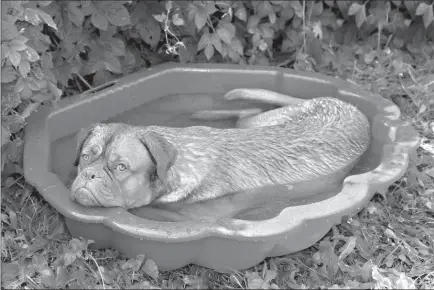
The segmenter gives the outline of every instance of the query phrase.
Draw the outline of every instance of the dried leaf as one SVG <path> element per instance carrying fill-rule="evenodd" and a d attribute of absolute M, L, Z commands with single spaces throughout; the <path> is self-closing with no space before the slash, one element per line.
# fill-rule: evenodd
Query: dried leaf
<path fill-rule="evenodd" d="M 121 269 L 124 270 L 132 269 L 133 271 L 137 271 L 141 268 L 145 258 L 145 255 L 138 255 L 137 257 L 129 259 L 124 263 L 121 265 Z"/>
<path fill-rule="evenodd" d="M 339 255 L 338 260 L 344 260 L 347 256 L 353 252 L 356 246 L 356 242 L 357 238 L 354 236 L 350 236 L 352 237 L 349 237 L 346 243 L 340 250 L 341 250 L 341 254 Z"/>
<path fill-rule="evenodd" d="M 247 279 L 247 288 L 254 289 L 261 289 L 264 287 L 262 287 L 266 282 L 261 278 L 257 272 L 251 272 L 247 271 L 245 274 L 245 275 Z"/>
<path fill-rule="evenodd" d="M 143 271 L 149 276 L 155 280 L 157 280 L 159 275 L 159 271 L 157 266 L 153 260 L 149 259 L 148 258 L 142 268 Z"/>

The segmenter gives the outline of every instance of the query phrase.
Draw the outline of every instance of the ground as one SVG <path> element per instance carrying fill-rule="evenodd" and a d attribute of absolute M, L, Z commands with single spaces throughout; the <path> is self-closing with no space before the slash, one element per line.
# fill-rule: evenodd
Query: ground
<path fill-rule="evenodd" d="M 427 44 L 412 51 L 392 50 L 388 49 L 366 53 L 361 46 L 336 48 L 328 54 L 331 65 L 321 68 L 321 72 L 346 79 L 396 103 L 401 109 L 405 120 L 412 123 L 422 138 L 421 144 L 404 177 L 391 186 L 385 195 L 377 194 L 358 215 L 335 227 L 319 242 L 304 251 L 281 257 L 267 259 L 255 267 L 238 273 L 222 274 L 194 265 L 170 272 L 159 272 L 152 261 L 142 256 L 129 260 L 113 250 L 88 250 L 86 241 L 71 238 L 64 225 L 61 216 L 52 208 L 20 177 L 11 178 L 2 189 L 2 288 L 189 288 L 338 288 L 387 288 L 391 289 L 408 288 L 429 289 L 434 287 L 434 74 L 433 44 Z M 282 64 L 287 62 L 277 59 L 271 63 Z"/>

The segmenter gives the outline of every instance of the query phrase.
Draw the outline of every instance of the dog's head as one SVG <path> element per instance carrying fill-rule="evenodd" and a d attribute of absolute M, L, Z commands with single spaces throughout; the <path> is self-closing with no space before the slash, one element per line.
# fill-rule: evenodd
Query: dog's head
<path fill-rule="evenodd" d="M 162 193 L 166 190 L 168 171 L 176 159 L 177 151 L 164 137 L 157 133 L 148 130 L 144 127 L 136 127 L 123 124 L 112 123 L 114 124 L 95 124 L 79 132 L 77 140 L 77 158 L 74 165 L 77 166 L 77 176 L 73 182 L 71 188 L 72 199 L 85 206 L 91 206 L 135 208 L 149 204 Z"/>

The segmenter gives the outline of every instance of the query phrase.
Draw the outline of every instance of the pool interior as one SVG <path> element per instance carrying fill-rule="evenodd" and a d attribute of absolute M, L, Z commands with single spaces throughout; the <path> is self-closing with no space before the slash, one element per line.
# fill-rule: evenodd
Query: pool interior
<path fill-rule="evenodd" d="M 277 107 L 272 105 L 260 103 L 241 101 L 225 101 L 220 95 L 200 94 L 176 95 L 165 96 L 123 113 L 103 122 L 120 122 L 132 125 L 138 125 L 142 126 L 155 125 L 174 127 L 184 127 L 201 125 L 219 128 L 234 128 L 236 120 L 201 121 L 190 118 L 191 114 L 199 110 L 210 110 L 251 108 L 256 107 L 266 111 Z M 269 197 L 267 204 L 244 212 L 235 218 L 246 220 L 263 220 L 275 217 L 285 208 L 293 206 L 318 202 L 331 197 L 340 192 L 343 184 L 338 184 L 331 186 L 327 186 L 325 190 L 321 192 L 309 193 L 309 187 L 291 188 L 292 191 L 298 190 L 306 194 L 295 198 L 289 198 L 288 190 L 282 190 L 282 186 L 268 187 L 264 193 Z M 66 184 L 70 183 L 74 175 L 74 169 L 73 165 L 76 154 L 76 133 L 52 141 L 51 148 L 51 160 L 52 172 L 58 175 L 61 181 Z M 376 148 L 370 148 L 352 170 L 349 175 L 359 174 L 369 171 L 378 166 L 381 159 L 381 152 Z M 145 206 L 131 211 L 136 216 L 144 216 L 143 212 L 147 210 Z"/>

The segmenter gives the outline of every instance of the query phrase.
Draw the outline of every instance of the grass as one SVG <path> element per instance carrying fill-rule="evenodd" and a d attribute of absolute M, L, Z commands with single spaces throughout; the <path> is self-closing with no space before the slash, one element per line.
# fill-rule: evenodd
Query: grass
<path fill-rule="evenodd" d="M 321 288 L 347 289 L 352 288 L 410 288 L 427 289 L 434 288 L 434 77 L 434 53 L 432 44 L 426 44 L 410 52 L 386 49 L 380 52 L 371 52 L 368 58 L 360 54 L 360 46 L 337 48 L 329 53 L 330 65 L 324 68 L 321 72 L 342 77 L 395 102 L 401 109 L 405 120 L 412 123 L 422 138 L 422 143 L 405 176 L 392 185 L 386 194 L 377 194 L 358 215 L 335 227 L 320 241 L 313 246 L 295 254 L 267 259 L 252 269 L 230 274 L 220 274 L 212 270 L 193 265 L 169 272 L 159 272 L 154 263 L 142 256 L 129 259 L 110 249 L 102 250 L 88 250 L 86 241 L 71 238 L 64 225 L 61 216 L 34 191 L 21 176 L 14 176 L 2 181 L 2 203 L 1 210 L 2 232 L 2 288 L 184 288 L 190 289 L 201 288 Z"/>

